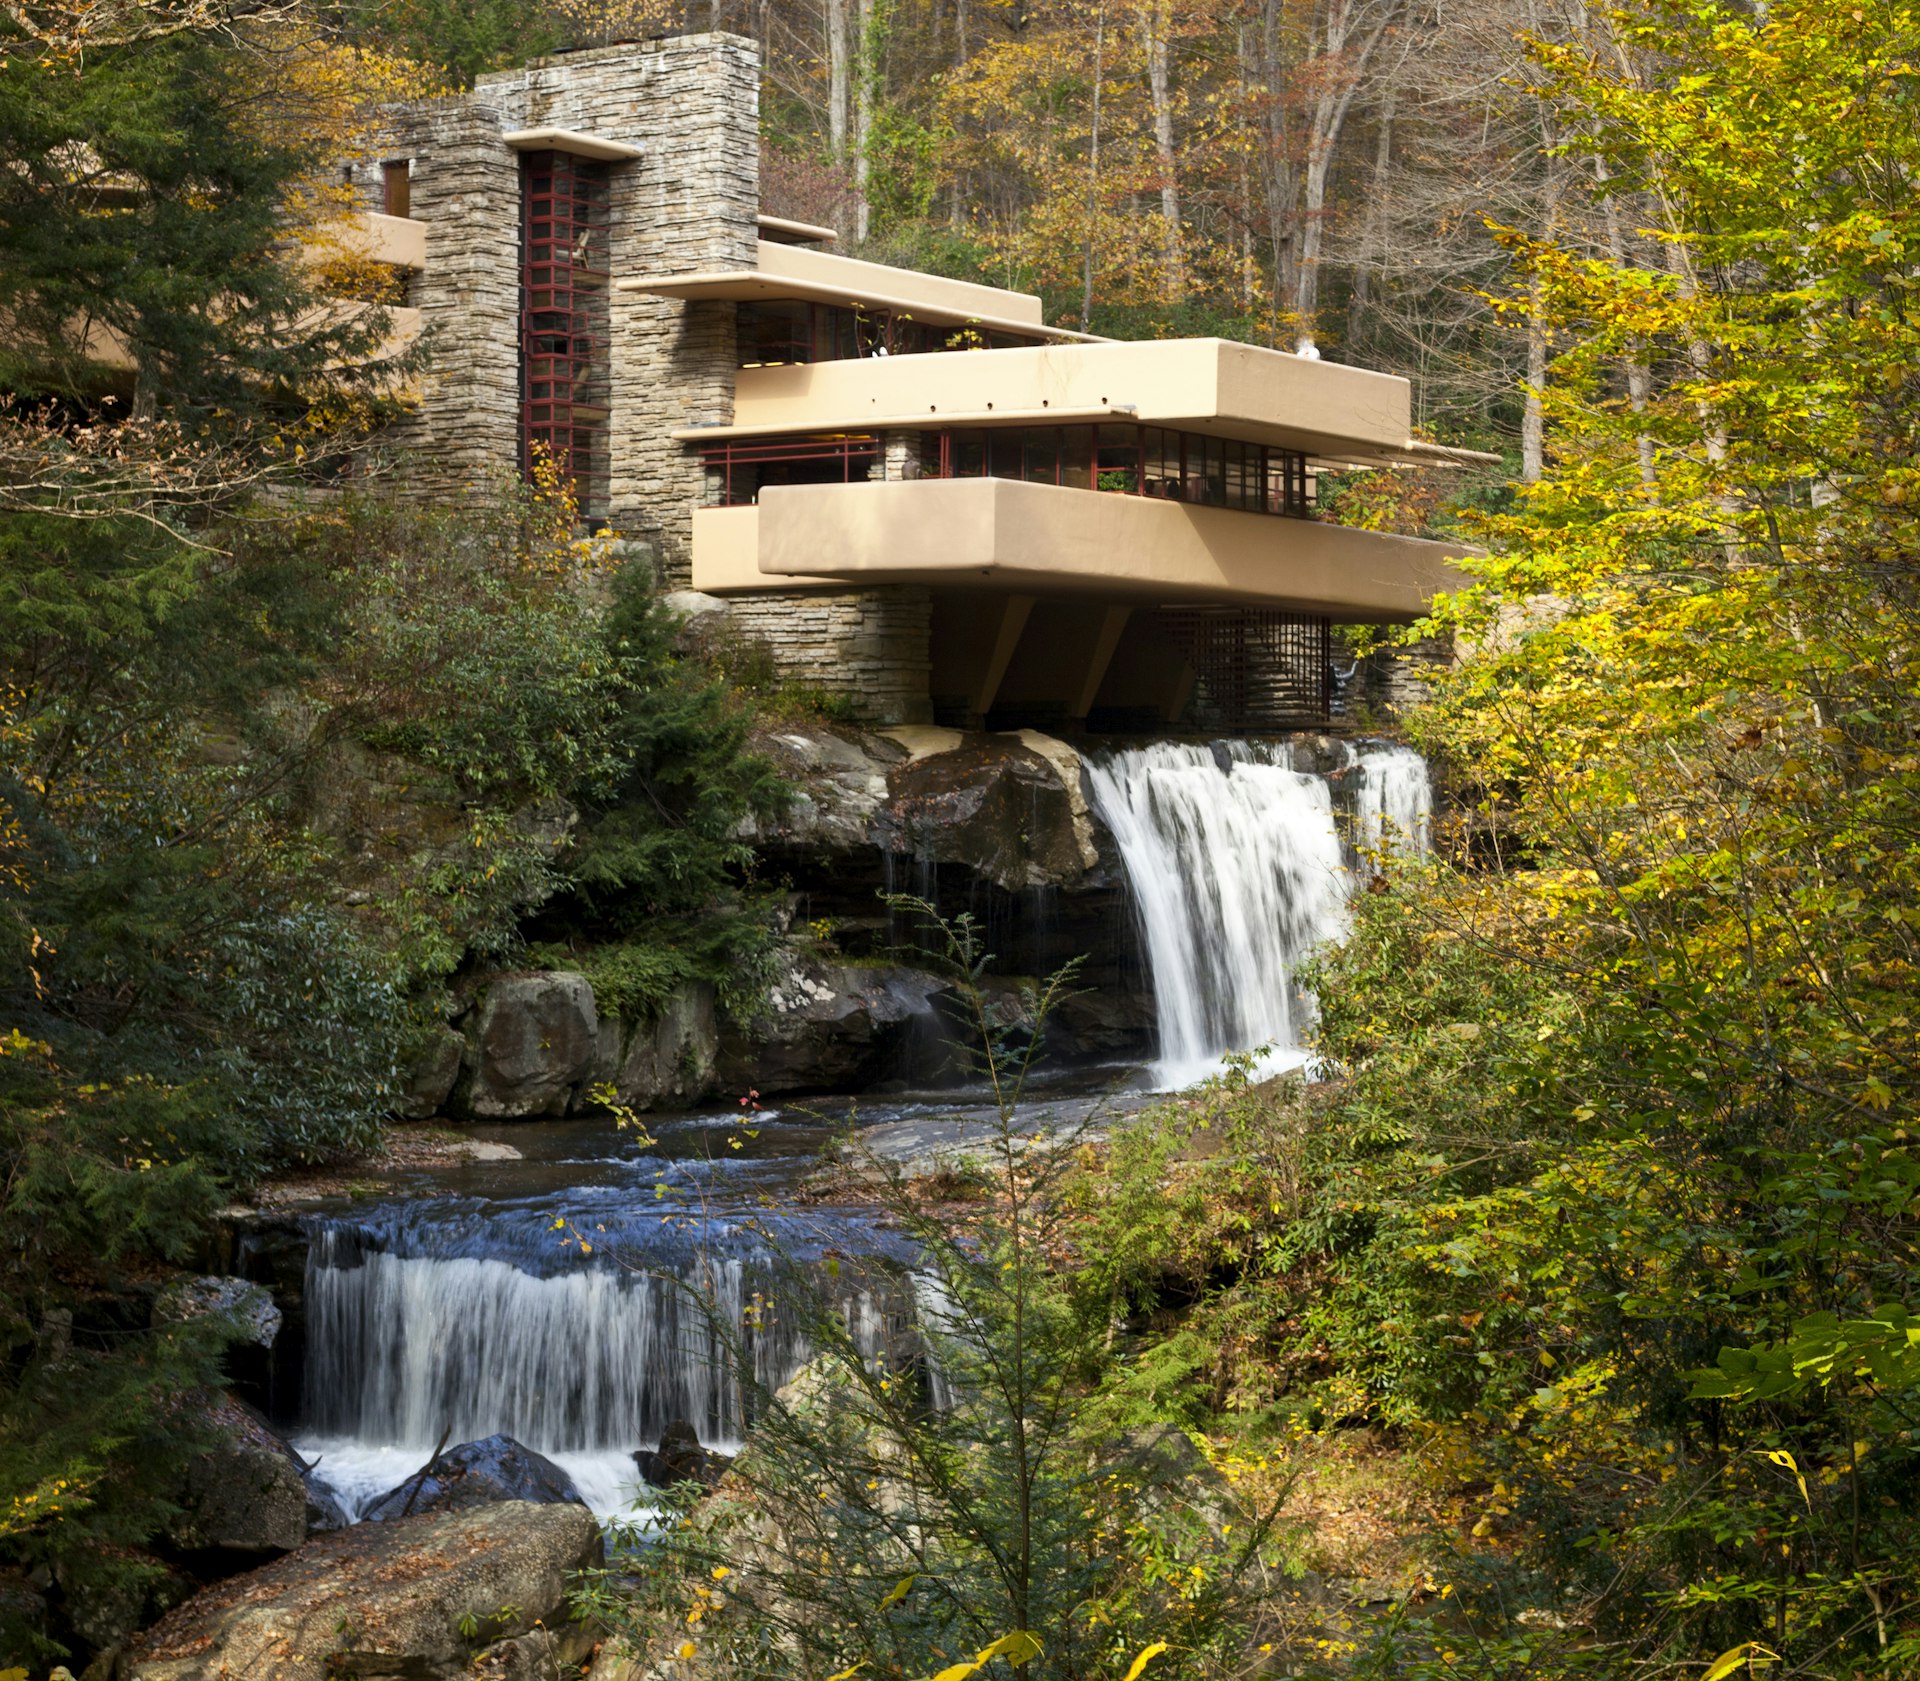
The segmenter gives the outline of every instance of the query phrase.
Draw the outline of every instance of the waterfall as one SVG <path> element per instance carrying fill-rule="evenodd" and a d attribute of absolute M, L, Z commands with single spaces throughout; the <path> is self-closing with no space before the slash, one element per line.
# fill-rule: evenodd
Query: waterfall
<path fill-rule="evenodd" d="M 1360 779 L 1356 795 L 1356 843 L 1364 858 L 1424 856 L 1430 848 L 1432 803 L 1431 783 L 1426 761 L 1410 748 L 1392 745 L 1372 748 L 1354 756 Z"/>
<path fill-rule="evenodd" d="M 1272 1046 L 1281 1065 L 1299 1061 L 1299 1034 L 1309 1005 L 1293 985 L 1292 972 L 1307 952 L 1345 931 L 1345 875 L 1328 782 L 1273 762 L 1264 750 L 1233 742 L 1217 755 L 1206 746 L 1164 743 L 1118 753 L 1087 767 L 1090 796 L 1118 845 L 1142 926 L 1153 980 L 1159 1032 L 1159 1083 L 1166 1088 L 1188 1084 L 1216 1070 L 1223 1053 Z"/>
<path fill-rule="evenodd" d="M 736 1452 L 747 1428 L 752 1391 L 778 1389 L 812 1357 L 804 1325 L 781 1315 L 776 1297 L 806 1293 L 765 1247 L 740 1245 L 730 1254 L 682 1241 L 669 1252 L 556 1266 L 515 1252 L 526 1222 L 466 1226 L 454 1242 L 407 1224 L 401 1211 L 398 1230 L 328 1222 L 312 1233 L 306 1279 L 307 1342 L 302 1429 L 296 1441 L 353 1516 L 424 1463 L 441 1439 L 454 1444 L 504 1432 L 563 1466 L 596 1512 L 621 1513 L 640 1495 L 632 1452 L 657 1442 L 666 1424 L 685 1419 L 708 1446 Z M 857 1347 L 871 1354 L 886 1346 L 892 1329 L 884 1285 L 850 1276 L 834 1297 Z"/>
<path fill-rule="evenodd" d="M 1218 1070 L 1224 1054 L 1272 1048 L 1263 1066 L 1271 1071 L 1302 1064 L 1313 1002 L 1292 977 L 1312 950 L 1345 935 L 1349 876 L 1328 779 L 1292 769 L 1287 746 L 1234 742 L 1209 746 L 1163 742 L 1086 762 L 1089 796 L 1119 849 L 1140 924 L 1153 984 L 1160 1040 L 1156 1082 L 1163 1090 L 1186 1086 Z M 1408 749 L 1380 745 L 1348 759 L 1358 773 L 1354 809 L 1355 838 L 1363 852 L 1389 845 L 1409 854 L 1426 850 L 1431 806 L 1425 762 Z"/>

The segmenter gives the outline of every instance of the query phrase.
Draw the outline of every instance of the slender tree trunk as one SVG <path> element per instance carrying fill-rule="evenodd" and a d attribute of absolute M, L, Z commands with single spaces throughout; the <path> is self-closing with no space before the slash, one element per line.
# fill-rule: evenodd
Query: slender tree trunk
<path fill-rule="evenodd" d="M 830 154 L 836 166 L 844 170 L 850 162 L 849 145 L 851 122 L 851 58 L 849 36 L 848 0 L 825 0 L 825 20 L 829 74 L 828 118 Z"/>
<path fill-rule="evenodd" d="M 1098 0 L 1096 7 L 1093 86 L 1086 205 L 1086 225 L 1083 268 L 1083 285 L 1080 315 L 1080 331 L 1091 332 L 1095 254 L 1095 229 L 1097 215 L 1101 136 L 1105 0 Z"/>
<path fill-rule="evenodd" d="M 1395 112 L 1395 89 L 1389 84 L 1382 99 L 1375 136 L 1375 153 L 1369 197 L 1364 212 L 1364 230 L 1360 259 L 1355 265 L 1350 295 L 1347 339 L 1350 347 L 1361 343 L 1366 330 L 1366 319 L 1371 297 L 1371 280 L 1376 270 L 1385 273 L 1385 208 L 1390 185 L 1390 168 Z"/>
<path fill-rule="evenodd" d="M 1528 483 L 1538 482 L 1544 471 L 1545 432 L 1544 393 L 1549 373 L 1550 353 L 1549 333 L 1543 316 L 1544 288 L 1537 279 L 1530 285 L 1527 330 L 1526 390 L 1522 424 L 1522 480 Z M 1561 175 L 1553 150 L 1557 139 L 1550 121 L 1542 128 L 1541 149 L 1545 161 L 1541 197 L 1543 213 L 1540 237 L 1554 239 L 1560 223 Z"/>
<path fill-rule="evenodd" d="M 1548 371 L 1548 336 L 1541 312 L 1542 286 L 1536 279 L 1530 287 L 1530 307 L 1527 323 L 1527 360 L 1525 401 L 1521 429 L 1522 478 L 1525 483 L 1537 483 L 1543 474 L 1545 425 L 1542 399 Z"/>
<path fill-rule="evenodd" d="M 1296 253 L 1293 236 L 1297 187 L 1283 86 L 1286 69 L 1284 46 L 1285 10 L 1283 0 L 1264 0 L 1262 19 L 1261 66 L 1263 133 L 1263 180 L 1269 236 L 1272 244 L 1276 313 L 1290 311 L 1297 293 Z"/>
<path fill-rule="evenodd" d="M 1601 191 L 1609 259 L 1623 269 L 1627 262 L 1627 249 L 1617 199 L 1605 191 L 1611 179 L 1605 160 L 1596 154 L 1593 160 L 1596 182 Z M 1641 356 L 1634 354 L 1625 359 L 1624 370 L 1631 410 L 1638 416 L 1646 413 L 1652 389 L 1651 370 Z M 1645 488 L 1651 492 L 1656 482 L 1653 438 L 1642 432 L 1637 440 L 1640 477 Z"/>
<path fill-rule="evenodd" d="M 1331 0 L 1324 22 L 1320 58 L 1329 61 L 1343 60 L 1338 82 L 1327 85 L 1315 101 L 1304 172 L 1297 286 L 1294 306 L 1299 322 L 1297 348 L 1301 354 L 1317 355 L 1315 318 L 1319 307 L 1319 271 L 1324 239 L 1327 186 L 1350 108 L 1397 13 L 1397 3 L 1389 4 L 1357 47 L 1350 45 L 1351 19 L 1348 0 Z"/>
<path fill-rule="evenodd" d="M 955 0 L 955 48 L 953 66 L 956 74 L 965 70 L 969 56 L 967 0 Z M 960 172 L 956 170 L 951 180 L 949 217 L 951 226 L 956 233 L 965 226 L 965 202 L 964 183 Z"/>
<path fill-rule="evenodd" d="M 1165 289 L 1168 302 L 1177 303 L 1185 297 L 1186 283 L 1171 82 L 1171 0 L 1145 0 L 1139 9 L 1142 43 L 1152 109 L 1154 142 L 1160 178 L 1160 198 L 1164 232 Z"/>
<path fill-rule="evenodd" d="M 856 244 L 865 244 L 871 233 L 870 187 L 873 121 L 879 76 L 877 28 L 874 10 L 876 0 L 855 0 L 855 29 L 853 59 L 853 124 L 854 234 Z"/>

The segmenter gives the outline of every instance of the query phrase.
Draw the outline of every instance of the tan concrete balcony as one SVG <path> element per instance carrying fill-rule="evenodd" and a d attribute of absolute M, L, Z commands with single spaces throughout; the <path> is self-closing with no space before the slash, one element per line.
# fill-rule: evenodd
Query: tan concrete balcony
<path fill-rule="evenodd" d="M 1439 460 L 1486 461 L 1494 458 L 1411 439 L 1409 382 L 1394 376 L 1219 339 L 1064 344 L 971 353 L 878 357 L 740 369 L 732 426 L 676 432 L 682 440 L 709 443 L 748 435 L 1129 420 L 1292 449 L 1326 464 L 1387 466 Z"/>
<path fill-rule="evenodd" d="M 1006 479 L 971 478 L 770 487 L 756 506 L 697 509 L 693 523 L 693 587 L 713 594 L 895 583 L 1142 603 L 1212 603 L 1283 608 L 1351 623 L 1409 622 L 1423 614 L 1435 594 L 1465 582 L 1451 564 L 1466 548 L 1299 519 Z"/>

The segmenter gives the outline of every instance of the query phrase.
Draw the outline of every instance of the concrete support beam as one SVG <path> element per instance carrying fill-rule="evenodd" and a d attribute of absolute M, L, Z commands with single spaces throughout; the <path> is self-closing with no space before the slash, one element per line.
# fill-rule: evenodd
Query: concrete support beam
<path fill-rule="evenodd" d="M 983 719 L 990 711 L 1035 605 L 1035 596 L 1015 594 L 1007 597 L 1002 607 L 993 649 L 974 693 L 970 710 Z"/>
<path fill-rule="evenodd" d="M 1078 695 L 1068 715 L 1075 720 L 1084 721 L 1090 713 L 1133 611 L 1130 606 L 1111 606 L 1104 609 Z"/>

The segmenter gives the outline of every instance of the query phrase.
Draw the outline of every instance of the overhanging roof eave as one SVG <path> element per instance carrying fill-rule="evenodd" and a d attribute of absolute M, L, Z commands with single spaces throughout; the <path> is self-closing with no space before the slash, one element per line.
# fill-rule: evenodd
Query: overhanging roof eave
<path fill-rule="evenodd" d="M 728 301 L 794 300 L 883 309 L 941 325 L 972 326 L 1058 342 L 1108 343 L 1104 338 L 1024 320 L 961 310 L 955 307 L 874 291 L 859 291 L 818 282 L 741 269 L 622 279 L 615 283 L 617 290 L 680 298 Z"/>

